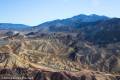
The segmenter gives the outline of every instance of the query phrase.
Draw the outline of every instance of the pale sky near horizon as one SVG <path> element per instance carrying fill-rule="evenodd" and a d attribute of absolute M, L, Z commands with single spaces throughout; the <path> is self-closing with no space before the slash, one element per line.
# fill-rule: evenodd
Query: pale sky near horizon
<path fill-rule="evenodd" d="M 83 14 L 88 14 L 86 15 L 92 14 L 105 15 L 111 17 L 119 17 L 120 19 L 120 9 L 119 11 L 120 5 L 120 0 L 0 0 L 0 23 L 16 23 L 30 25 L 34 26 L 40 24 L 44 22 L 53 20 L 58 19 L 63 19 L 71 17 L 76 15 Z"/>

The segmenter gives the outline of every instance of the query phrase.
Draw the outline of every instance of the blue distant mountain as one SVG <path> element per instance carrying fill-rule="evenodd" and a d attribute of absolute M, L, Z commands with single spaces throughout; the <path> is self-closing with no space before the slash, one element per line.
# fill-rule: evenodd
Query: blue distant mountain
<path fill-rule="evenodd" d="M 120 18 L 111 18 L 104 16 L 94 15 L 96 14 L 90 15 L 85 15 L 81 14 L 83 15 L 74 16 L 74 17 L 61 20 L 57 20 L 46 22 L 35 27 L 34 28 L 36 31 L 37 29 L 37 34 L 34 35 L 39 35 L 39 32 L 46 32 L 44 31 L 49 32 L 74 32 L 81 33 L 81 31 L 84 35 L 85 40 L 90 41 L 94 43 L 106 44 L 107 43 L 117 42 L 120 41 L 120 36 L 119 38 L 120 32 Z"/>
<path fill-rule="evenodd" d="M 51 31 L 52 30 L 53 32 L 53 29 L 58 28 L 60 28 L 64 30 L 71 29 L 78 27 L 80 27 L 80 26 L 84 24 L 82 23 L 91 23 L 100 21 L 104 21 L 110 19 L 109 17 L 96 15 L 97 14 L 87 15 L 82 14 L 75 16 L 71 18 L 64 19 L 60 20 L 59 19 L 57 20 L 46 22 L 35 27 L 36 29 L 46 31 Z"/>
<path fill-rule="evenodd" d="M 80 15 L 72 17 L 73 18 L 67 18 L 70 19 L 72 21 L 87 22 L 94 22 L 102 20 L 106 20 L 110 18 L 105 16 L 101 16 L 94 14 L 88 15 L 80 14 Z"/>
<path fill-rule="evenodd" d="M 30 26 L 22 24 L 18 24 L 6 23 L 0 23 L 0 30 L 25 30 L 26 28 L 26 30 L 30 28 Z"/>
<path fill-rule="evenodd" d="M 3 30 L 23 30 L 21 31 L 26 30 L 31 31 L 31 28 L 33 32 L 29 35 L 33 34 L 31 35 L 35 34 L 33 35 L 39 35 L 39 32 L 79 32 L 77 33 L 81 32 L 85 34 L 84 36 L 86 40 L 91 41 L 95 43 L 104 43 L 115 42 L 120 41 L 119 34 L 120 36 L 120 19 L 118 18 L 110 18 L 105 16 L 101 16 L 93 14 L 91 15 L 86 15 L 83 14 L 69 18 L 60 20 L 58 19 L 59 20 L 50 21 L 46 22 L 34 27 L 26 26 L 28 25 L 18 24 L 2 23 L 0 23 L 0 29 Z"/>
<path fill-rule="evenodd" d="M 60 20 L 60 19 L 52 21 L 50 21 L 46 22 L 34 27 L 34 29 L 38 30 L 39 31 L 66 31 L 74 29 L 82 26 L 90 24 L 90 26 L 92 22 L 93 23 L 99 21 L 104 21 L 110 19 L 109 17 L 96 15 L 96 14 L 89 15 L 79 14 L 81 15 L 73 16 L 75 17 Z M 6 23 L 0 23 L 0 30 L 26 30 L 31 29 L 31 27 L 27 25 L 22 24 L 18 24 Z"/>

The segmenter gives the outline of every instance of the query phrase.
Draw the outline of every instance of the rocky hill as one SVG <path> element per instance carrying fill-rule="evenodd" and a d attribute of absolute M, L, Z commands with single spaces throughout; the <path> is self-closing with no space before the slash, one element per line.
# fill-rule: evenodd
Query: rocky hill
<path fill-rule="evenodd" d="M 18 24 L 6 23 L 0 23 L 0 30 L 16 30 L 17 31 L 22 30 L 26 30 L 32 28 L 30 26 L 22 24 Z"/>
<path fill-rule="evenodd" d="M 18 35 L 13 35 L 15 36 L 8 37 L 4 40 L 5 44 L 0 47 L 0 69 L 1 67 L 0 73 L 1 75 L 5 75 L 9 77 L 12 76 L 19 76 L 17 77 L 24 76 L 24 78 L 26 78 L 30 77 L 35 79 L 36 80 L 85 80 L 107 80 L 105 79 L 111 80 L 116 79 L 114 80 L 119 80 L 119 71 L 120 66 L 119 63 L 120 59 L 119 50 L 119 41 L 118 43 L 114 43 L 108 44 L 105 46 L 101 46 L 93 44 L 85 40 L 81 37 L 78 37 L 82 34 L 70 33 L 66 33 L 68 34 L 62 33 L 41 33 L 41 36 L 30 36 L 30 38 L 27 34 L 26 37 L 19 38 Z"/>
<path fill-rule="evenodd" d="M 11 80 L 10 78 L 14 78 L 16 80 L 16 78 L 20 78 L 20 80 L 119 80 L 120 78 L 120 38 L 119 40 L 120 30 L 119 28 L 120 24 L 120 19 L 118 18 L 109 18 L 104 16 L 90 15 L 88 16 L 84 15 L 81 15 L 62 20 L 58 20 L 41 24 L 41 25 L 34 27 L 32 31 L 28 30 L 27 32 L 12 30 L 2 30 L 0 34 L 0 80 L 6 79 L 8 78 Z"/>

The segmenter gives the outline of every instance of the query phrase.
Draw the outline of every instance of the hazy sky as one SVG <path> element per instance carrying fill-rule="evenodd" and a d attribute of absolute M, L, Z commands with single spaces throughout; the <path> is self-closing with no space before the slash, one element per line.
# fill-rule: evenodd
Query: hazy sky
<path fill-rule="evenodd" d="M 0 0 L 0 23 L 18 23 L 30 25 L 37 25 L 43 22 L 52 20 L 57 19 L 61 19 L 71 17 L 80 14 L 91 14 L 106 15 L 112 17 L 120 17 L 120 0 Z"/>

